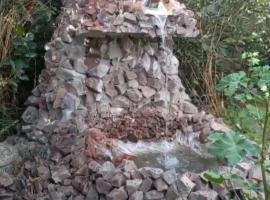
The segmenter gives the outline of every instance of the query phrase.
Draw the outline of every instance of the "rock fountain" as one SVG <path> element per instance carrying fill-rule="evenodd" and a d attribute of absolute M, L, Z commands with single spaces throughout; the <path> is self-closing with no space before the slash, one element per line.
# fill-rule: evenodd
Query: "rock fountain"
<path fill-rule="evenodd" d="M 200 151 L 195 144 L 204 143 L 207 136 L 212 130 L 226 130 L 213 116 L 199 110 L 192 103 L 183 86 L 179 77 L 179 61 L 173 53 L 173 37 L 194 37 L 199 34 L 194 13 L 187 9 L 185 5 L 173 0 L 140 1 L 136 0 L 63 0 L 63 9 L 58 21 L 58 26 L 50 43 L 46 45 L 47 52 L 45 56 L 46 66 L 40 76 L 38 85 L 26 102 L 28 106 L 22 117 L 24 123 L 22 130 L 29 141 L 35 142 L 49 149 L 48 157 L 42 157 L 36 154 L 24 164 L 20 174 L 27 180 L 27 184 L 20 189 L 26 199 L 83 199 L 96 200 L 100 199 L 119 200 L 131 199 L 135 200 L 146 199 L 187 199 L 195 187 L 194 179 L 199 180 L 198 176 L 185 174 L 180 175 L 173 169 L 167 171 L 149 166 L 138 169 L 133 161 L 136 149 L 132 150 L 134 154 L 119 150 L 130 146 L 143 143 L 144 147 L 150 144 L 182 144 L 189 146 L 194 150 Z M 211 190 L 206 196 L 214 200 L 217 196 L 217 192 Z M 193 196 L 205 196 L 196 192 Z M 166 143 L 157 143 L 161 141 Z"/>

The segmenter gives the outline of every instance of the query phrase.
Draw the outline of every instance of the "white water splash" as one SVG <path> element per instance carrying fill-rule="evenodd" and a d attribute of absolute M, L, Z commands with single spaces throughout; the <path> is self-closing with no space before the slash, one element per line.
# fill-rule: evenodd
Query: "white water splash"
<path fill-rule="evenodd" d="M 184 147 L 197 154 L 204 157 L 211 157 L 207 152 L 206 147 L 202 144 L 200 142 L 198 138 L 199 138 L 199 133 L 196 133 L 184 134 L 180 131 L 176 130 L 176 138 L 172 141 L 167 141 L 166 139 L 162 139 L 158 141 L 152 142 L 143 141 L 139 141 L 136 143 L 128 142 L 124 142 L 120 140 L 114 140 L 113 142 L 115 147 L 113 150 L 113 154 L 117 156 L 120 155 L 125 154 L 133 156 L 137 156 L 138 155 L 152 152 L 153 153 L 164 153 L 166 154 L 172 151 L 179 149 L 179 147 Z"/>

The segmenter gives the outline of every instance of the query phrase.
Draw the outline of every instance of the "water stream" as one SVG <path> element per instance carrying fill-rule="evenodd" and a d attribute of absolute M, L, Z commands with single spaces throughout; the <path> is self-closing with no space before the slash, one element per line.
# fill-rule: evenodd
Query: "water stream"
<path fill-rule="evenodd" d="M 161 42 L 161 48 L 163 48 L 165 54 L 167 53 L 166 42 L 165 28 L 167 20 L 169 14 L 165 7 L 163 3 L 163 1 L 160 1 L 157 8 L 156 9 L 146 8 L 145 7 L 144 13 L 147 14 L 154 16 L 154 23 L 158 28 L 160 32 Z M 168 121 L 167 121 L 170 111 L 169 113 L 170 108 L 168 96 L 168 75 L 166 70 L 165 75 L 165 120 L 165 135 L 169 134 L 168 133 Z M 162 162 L 168 160 L 169 158 L 168 159 L 169 154 L 163 151 L 159 154 L 160 162 Z M 139 164 L 145 160 L 144 157 L 146 155 L 146 157 L 145 158 L 150 157 L 151 159 L 151 153 L 149 156 L 148 154 L 143 154 L 143 156 L 138 159 L 138 161 L 140 160 Z M 144 0 L 144 5 L 145 5 L 150 2 L 145 2 L 148 0 Z M 165 166 L 167 162 L 165 162 L 164 166 Z M 154 156 L 154 153 L 153 156 L 155 157 L 158 155 Z"/>
<path fill-rule="evenodd" d="M 159 141 L 151 142 L 140 141 L 136 143 L 117 141 L 113 141 L 116 145 L 116 149 L 112 152 L 113 156 L 123 155 L 124 154 L 134 156 L 134 160 L 138 167 L 145 167 L 147 166 L 163 168 L 165 170 L 174 168 L 177 172 L 182 173 L 187 171 L 200 172 L 215 166 L 215 160 L 207 154 L 207 150 L 203 149 L 197 139 L 198 134 L 196 133 L 185 135 L 176 131 L 176 138 L 172 142 L 168 142 L 165 138 Z M 152 8 L 148 5 L 150 0 L 143 0 L 144 5 L 143 12 L 147 15 L 153 16 L 154 23 L 158 28 L 160 32 L 161 43 L 160 45 L 166 64 L 171 62 L 167 60 L 170 54 L 172 54 L 171 50 L 166 46 L 166 38 L 165 27 L 168 16 L 171 14 L 167 9 L 161 0 L 157 8 Z M 165 95 L 164 99 L 165 109 L 164 113 L 165 117 L 165 135 L 167 135 L 168 129 L 168 123 L 170 111 L 170 100 L 168 94 L 168 77 L 167 70 L 165 70 L 165 84 L 164 89 Z"/>

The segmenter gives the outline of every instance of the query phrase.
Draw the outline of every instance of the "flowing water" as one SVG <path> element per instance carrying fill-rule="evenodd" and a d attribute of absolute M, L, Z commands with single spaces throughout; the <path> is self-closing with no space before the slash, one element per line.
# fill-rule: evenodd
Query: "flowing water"
<path fill-rule="evenodd" d="M 112 154 L 113 156 L 126 155 L 130 155 L 134 157 L 134 160 L 138 167 L 146 167 L 146 166 L 162 168 L 165 170 L 175 168 L 177 172 L 182 173 L 188 171 L 199 172 L 216 166 L 216 162 L 214 158 L 208 153 L 204 146 L 198 140 L 198 133 L 188 134 L 190 135 L 185 135 L 177 131 L 176 132 L 176 138 L 170 142 L 165 139 L 162 139 L 158 141 L 148 142 L 144 141 L 140 141 L 136 143 L 126 142 L 119 140 L 114 140 L 115 147 Z"/>
<path fill-rule="evenodd" d="M 121 141 L 114 141 L 116 148 L 113 153 L 115 157 L 122 154 L 130 155 L 134 156 L 134 160 L 138 167 L 144 167 L 148 166 L 162 168 L 166 170 L 174 168 L 177 172 L 182 173 L 187 171 L 200 172 L 204 170 L 208 169 L 216 165 L 216 161 L 211 157 L 207 153 L 202 147 L 200 143 L 196 142 L 198 138 L 198 133 L 190 134 L 187 136 L 177 132 L 176 129 L 176 139 L 171 142 L 164 140 L 153 142 L 148 142 L 140 141 L 136 143 L 125 143 Z M 169 13 L 168 11 L 161 1 L 157 8 L 151 8 L 146 6 L 143 10 L 145 14 L 153 16 L 154 22 L 160 31 L 161 45 L 160 45 L 163 50 L 164 58 L 165 59 L 172 53 L 170 49 L 166 46 L 166 36 L 164 31 L 167 19 Z M 169 119 L 168 118 L 170 111 L 169 99 L 167 91 L 168 91 L 168 76 L 166 70 L 165 75 L 165 119 Z M 149 5 L 149 0 L 144 0 L 144 5 Z M 167 135 L 167 120 L 165 123 L 166 128 L 165 133 Z M 171 63 L 167 60 L 165 60 L 165 63 Z"/>
<path fill-rule="evenodd" d="M 174 169 L 180 174 L 185 172 L 188 171 L 199 173 L 205 170 L 212 168 L 216 165 L 216 161 L 212 158 L 207 157 L 203 157 L 194 152 L 187 148 L 179 145 L 176 149 L 165 153 L 161 152 L 151 152 L 140 154 L 137 155 L 134 160 L 138 167 L 144 167 L 149 166 L 154 167 L 161 168 L 165 170 Z"/>

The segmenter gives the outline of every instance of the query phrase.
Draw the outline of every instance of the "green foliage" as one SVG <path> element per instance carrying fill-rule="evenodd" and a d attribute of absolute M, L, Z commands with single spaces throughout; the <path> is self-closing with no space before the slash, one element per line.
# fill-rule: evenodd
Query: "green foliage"
<path fill-rule="evenodd" d="M 215 184 L 223 184 L 225 180 L 225 179 L 220 173 L 218 170 L 210 170 L 203 172 L 201 175 L 202 178 L 206 181 L 208 181 Z"/>
<path fill-rule="evenodd" d="M 238 73 L 230 74 L 222 78 L 218 85 L 217 89 L 224 92 L 225 96 L 233 98 L 235 102 L 239 102 L 238 107 L 243 110 L 236 115 L 245 122 L 241 124 L 243 125 L 237 124 L 237 128 L 242 129 L 240 128 L 248 126 L 244 123 L 256 124 L 259 128 L 259 132 L 257 137 L 261 141 L 257 140 L 261 147 L 258 163 L 260 163 L 264 190 L 265 199 L 269 199 L 270 194 L 269 191 L 269 186 L 267 180 L 267 172 L 268 168 L 266 164 L 266 160 L 268 152 L 268 148 L 269 137 L 268 133 L 270 112 L 270 69 L 269 65 L 264 65 L 260 66 L 261 62 L 258 58 L 259 54 L 247 52 L 249 53 L 244 53 L 242 57 L 247 60 L 250 66 L 246 73 L 242 71 Z M 221 136 L 216 136 L 216 135 L 209 137 L 210 141 L 210 150 L 218 159 L 226 159 L 229 163 L 234 165 L 249 153 L 255 153 L 250 142 L 242 142 L 243 136 L 237 137 L 236 138 L 234 133 L 233 138 L 231 138 L 232 133 Z M 233 141 L 236 145 L 230 145 Z M 237 74 L 239 75 L 237 80 Z"/>
<path fill-rule="evenodd" d="M 189 40 L 177 39 L 177 52 L 181 61 L 181 70 L 184 82 L 195 102 L 208 105 L 214 109 L 214 106 L 211 106 L 211 100 L 217 96 L 210 93 L 209 85 L 215 87 L 217 80 L 225 74 L 233 73 L 237 71 L 242 71 L 246 72 L 247 67 L 251 64 L 253 65 L 258 64 L 258 59 L 264 64 L 269 62 L 270 36 L 270 30 L 269 21 L 270 16 L 269 9 L 270 4 L 269 0 L 186 0 L 186 2 L 192 9 L 197 11 L 199 26 L 201 32 L 201 36 L 197 38 Z M 228 92 L 233 92 L 233 85 L 232 88 L 228 88 Z M 212 79 L 209 80 L 209 74 L 212 74 Z M 219 106 L 223 106 L 222 101 Z"/>
<path fill-rule="evenodd" d="M 257 156 L 259 151 L 257 145 L 243 136 L 236 132 L 231 131 L 231 132 L 225 134 L 223 133 L 217 132 L 212 134 L 208 137 L 209 141 L 209 149 L 210 153 L 220 160 L 225 160 L 227 161 L 229 165 L 235 165 L 244 159 L 249 155 L 250 156 Z"/>
<path fill-rule="evenodd" d="M 50 40 L 54 27 L 53 21 L 54 22 L 57 12 L 56 8 L 59 4 L 60 1 L 44 0 L 31 1 L 25 0 L 15 1 L 5 0 L 0 2 L 0 11 L 3 13 L 9 13 L 10 9 L 16 13 L 16 18 L 13 19 L 12 30 L 11 34 L 13 34 L 11 38 L 9 46 L 11 47 L 10 53 L 0 62 L 0 112 L 8 109 L 17 110 L 22 110 L 18 108 L 26 101 L 24 100 L 29 96 L 32 89 L 36 84 L 38 75 L 44 66 L 44 45 Z M 17 120 L 21 114 L 21 112 L 15 112 L 18 114 L 9 116 L 5 115 L 0 115 L 0 134 L 8 132 L 10 128 L 14 127 L 13 125 Z"/>
<path fill-rule="evenodd" d="M 234 95 L 237 90 L 241 87 L 247 87 L 247 80 L 246 73 L 242 71 L 238 73 L 233 73 L 226 76 L 227 77 L 222 78 L 220 82 L 217 86 L 217 89 L 220 91 L 224 91 L 225 95 L 230 97 Z"/>
<path fill-rule="evenodd" d="M 31 32 L 26 34 L 19 35 L 14 39 L 13 44 L 14 51 L 12 56 L 7 58 L 4 62 L 2 68 L 6 74 L 12 74 L 12 78 L 9 79 L 9 83 L 8 83 L 12 88 L 13 91 L 16 92 L 18 88 L 18 83 L 21 81 L 29 80 L 25 70 L 31 66 L 31 62 L 35 60 L 37 56 L 37 51 L 36 53 L 37 45 L 34 41 L 34 36 Z"/>

